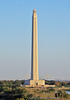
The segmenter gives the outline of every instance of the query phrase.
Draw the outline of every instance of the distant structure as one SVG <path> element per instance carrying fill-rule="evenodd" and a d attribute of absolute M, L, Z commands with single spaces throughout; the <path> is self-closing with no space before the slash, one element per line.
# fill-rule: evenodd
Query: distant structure
<path fill-rule="evenodd" d="M 38 69 L 38 44 L 37 31 L 37 16 L 35 8 L 33 11 L 32 22 L 32 54 L 31 67 L 31 79 L 30 80 L 26 80 L 25 82 L 25 86 L 28 87 L 38 87 L 47 86 L 45 84 L 45 80 L 39 80 Z"/>

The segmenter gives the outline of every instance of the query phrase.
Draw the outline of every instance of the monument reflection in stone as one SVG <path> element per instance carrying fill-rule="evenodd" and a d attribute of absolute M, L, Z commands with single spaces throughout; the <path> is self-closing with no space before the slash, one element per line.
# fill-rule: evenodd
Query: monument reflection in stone
<path fill-rule="evenodd" d="M 35 8 L 33 11 L 32 22 L 32 54 L 31 67 L 31 80 L 26 80 L 25 83 L 26 86 L 36 87 L 37 86 L 41 86 L 45 85 L 45 80 L 39 80 L 38 69 L 38 44 L 37 31 L 37 16 Z"/>

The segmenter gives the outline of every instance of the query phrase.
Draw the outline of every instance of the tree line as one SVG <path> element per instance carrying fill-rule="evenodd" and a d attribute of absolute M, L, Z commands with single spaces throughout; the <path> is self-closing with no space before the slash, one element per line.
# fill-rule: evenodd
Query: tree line
<path fill-rule="evenodd" d="M 61 81 L 49 80 L 45 80 L 45 84 L 51 85 L 60 86 L 70 87 L 70 81 Z"/>

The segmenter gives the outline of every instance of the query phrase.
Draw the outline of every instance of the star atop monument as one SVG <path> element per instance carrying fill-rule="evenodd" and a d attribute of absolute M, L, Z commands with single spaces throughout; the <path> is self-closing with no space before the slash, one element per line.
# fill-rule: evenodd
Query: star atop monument
<path fill-rule="evenodd" d="M 34 9 L 33 12 L 36 13 L 36 9 Z"/>

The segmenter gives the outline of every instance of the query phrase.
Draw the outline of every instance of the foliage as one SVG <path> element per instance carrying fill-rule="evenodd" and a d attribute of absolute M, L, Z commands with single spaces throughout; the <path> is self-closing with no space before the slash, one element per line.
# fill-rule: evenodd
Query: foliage
<path fill-rule="evenodd" d="M 68 98 L 69 95 L 65 92 L 64 91 L 63 96 L 64 98 Z"/>
<path fill-rule="evenodd" d="M 61 82 L 61 86 L 66 86 L 67 82 L 63 81 Z"/>
<path fill-rule="evenodd" d="M 50 80 L 49 82 L 49 80 L 45 80 L 45 84 L 52 85 L 56 84 L 55 83 L 55 81 L 54 80 Z"/>
<path fill-rule="evenodd" d="M 57 81 L 56 83 L 55 81 L 55 86 L 61 86 L 61 83 Z"/>
<path fill-rule="evenodd" d="M 27 97 L 30 98 L 34 95 L 32 94 L 28 94 Z"/>
<path fill-rule="evenodd" d="M 68 98 L 69 95 L 65 92 L 60 90 L 58 90 L 56 94 L 55 92 L 55 97 L 60 97 L 63 98 L 61 97 Z"/>
<path fill-rule="evenodd" d="M 52 88 L 51 88 L 50 87 L 49 92 L 52 92 L 56 90 Z"/>
<path fill-rule="evenodd" d="M 49 80 L 45 80 L 45 84 L 52 85 L 61 86 L 70 87 L 70 81 L 61 81 Z"/>
<path fill-rule="evenodd" d="M 21 86 L 24 82 L 24 80 L 19 81 L 19 80 L 12 81 L 8 81 L 4 80 L 5 81 L 0 81 L 0 97 L 9 98 L 20 98 L 24 97 L 26 92 L 27 92 L 25 88 L 21 87 Z"/>

